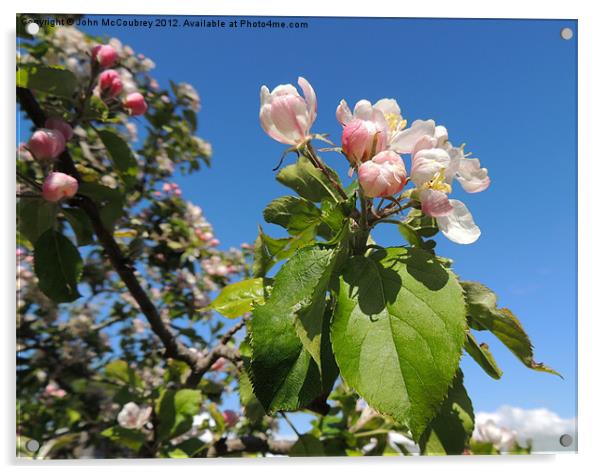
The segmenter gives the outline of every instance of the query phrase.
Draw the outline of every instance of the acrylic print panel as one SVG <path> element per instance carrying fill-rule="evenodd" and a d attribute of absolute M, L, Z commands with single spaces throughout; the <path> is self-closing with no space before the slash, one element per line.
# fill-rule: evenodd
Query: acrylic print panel
<path fill-rule="evenodd" d="M 406 19 L 54 15 L 17 15 L 18 186 L 17 455 L 26 458 L 193 458 L 238 456 L 499 455 L 576 450 L 576 69 L 577 21 L 566 20 Z"/>

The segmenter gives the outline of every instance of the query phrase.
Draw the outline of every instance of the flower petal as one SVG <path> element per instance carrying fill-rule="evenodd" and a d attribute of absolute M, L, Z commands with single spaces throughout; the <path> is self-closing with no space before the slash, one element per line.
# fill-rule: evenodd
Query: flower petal
<path fill-rule="evenodd" d="M 353 114 L 355 118 L 358 118 L 364 120 L 373 120 L 374 111 L 371 102 L 365 99 L 362 99 L 356 103 Z"/>
<path fill-rule="evenodd" d="M 481 168 L 479 159 L 474 158 L 472 159 L 462 158 L 457 171 L 458 176 L 456 178 L 466 192 L 471 193 L 475 193 L 483 191 L 489 187 L 490 183 L 490 179 L 488 175 L 488 170 L 485 168 Z"/>
<path fill-rule="evenodd" d="M 435 122 L 432 120 L 417 120 L 412 123 L 411 127 L 401 131 L 393 137 L 390 143 L 390 148 L 400 154 L 412 153 L 415 145 L 423 136 L 427 135 L 433 137 L 435 133 Z"/>
<path fill-rule="evenodd" d="M 260 105 L 261 107 L 267 104 L 270 104 L 272 99 L 271 95 L 267 86 L 263 85 L 260 90 Z"/>
<path fill-rule="evenodd" d="M 442 217 L 450 214 L 454 209 L 448 197 L 444 192 L 430 189 L 427 189 L 420 192 L 421 209 L 425 215 L 432 217 Z"/>
<path fill-rule="evenodd" d="M 271 106 L 272 105 L 268 104 L 261 107 L 260 112 L 260 123 L 265 132 L 273 139 L 281 143 L 290 145 L 294 145 L 295 141 L 291 139 L 284 136 L 276 127 L 273 122 L 271 114 Z"/>
<path fill-rule="evenodd" d="M 336 110 L 336 117 L 341 125 L 346 125 L 353 119 L 353 115 L 348 105 L 344 99 L 340 101 L 339 105 Z"/>
<path fill-rule="evenodd" d="M 378 109 L 384 114 L 393 114 L 396 116 L 401 116 L 401 110 L 396 100 L 388 98 L 383 98 L 378 101 L 374 104 L 374 108 Z"/>
<path fill-rule="evenodd" d="M 303 77 L 298 77 L 298 83 L 302 90 L 307 104 L 307 108 L 309 113 L 309 126 L 313 125 L 317 115 L 317 100 L 315 92 L 313 88 L 309 82 Z"/>
<path fill-rule="evenodd" d="M 434 178 L 436 174 L 449 166 L 450 158 L 446 151 L 438 148 L 434 148 L 430 149 L 425 149 L 421 150 L 414 155 L 412 160 L 411 177 L 416 186 L 421 186 Z"/>
<path fill-rule="evenodd" d="M 479 237 L 481 233 L 480 229 L 474 222 L 472 215 L 464 204 L 460 201 L 452 199 L 449 201 L 453 208 L 453 210 L 449 215 L 436 218 L 439 228 L 448 239 L 459 244 L 470 244 L 476 241 Z"/>

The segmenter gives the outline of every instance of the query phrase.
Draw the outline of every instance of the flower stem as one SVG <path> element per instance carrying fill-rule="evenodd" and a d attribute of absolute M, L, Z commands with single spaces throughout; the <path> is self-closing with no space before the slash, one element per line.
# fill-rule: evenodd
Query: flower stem
<path fill-rule="evenodd" d="M 312 163 L 314 166 L 322 172 L 337 191 L 344 201 L 348 198 L 347 194 L 340 184 L 332 175 L 329 169 L 328 169 L 317 155 L 310 142 L 308 141 L 304 147 L 305 155 Z"/>

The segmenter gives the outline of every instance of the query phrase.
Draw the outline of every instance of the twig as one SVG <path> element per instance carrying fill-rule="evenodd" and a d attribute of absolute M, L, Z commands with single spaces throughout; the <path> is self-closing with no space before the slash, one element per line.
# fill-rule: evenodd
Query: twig
<path fill-rule="evenodd" d="M 310 142 L 307 142 L 305 149 L 307 150 L 307 156 L 315 167 L 324 173 L 325 176 L 334 187 L 341 196 L 343 200 L 347 200 L 348 198 L 347 194 L 340 184 L 332 175 L 330 171 L 324 164 L 314 151 L 313 147 Z"/>
<path fill-rule="evenodd" d="M 228 344 L 238 330 L 239 331 L 246 323 L 249 317 L 244 317 L 244 319 L 231 328 L 223 335 L 218 344 L 210 351 L 206 354 L 202 355 L 195 368 L 186 380 L 186 386 L 193 388 L 197 386 L 204 375 L 219 358 L 223 357 L 233 362 L 238 366 L 241 359 L 238 349 Z"/>
<path fill-rule="evenodd" d="M 281 411 L 280 414 L 282 417 L 293 431 L 298 438 L 302 437 L 301 436 L 301 435 L 289 418 L 286 416 L 285 412 Z"/>

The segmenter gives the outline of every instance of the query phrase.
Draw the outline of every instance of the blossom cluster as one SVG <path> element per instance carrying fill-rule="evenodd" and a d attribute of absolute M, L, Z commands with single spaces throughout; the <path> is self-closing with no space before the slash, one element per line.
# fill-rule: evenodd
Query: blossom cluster
<path fill-rule="evenodd" d="M 477 240 L 481 233 L 465 204 L 458 200 L 448 198 L 455 180 L 467 193 L 476 193 L 487 189 L 490 183 L 487 169 L 482 167 L 479 160 L 464 153 L 464 146 L 455 146 L 449 141 L 447 129 L 433 120 L 415 120 L 409 127 L 396 100 L 385 97 L 374 104 L 365 99 L 357 102 L 352 111 L 345 100 L 341 100 L 336 110 L 336 118 L 343 127 L 341 152 L 351 164 L 350 175 L 357 170 L 360 187 L 367 198 L 389 198 L 399 194 L 411 181 L 415 186 L 406 196 L 420 203 L 421 210 L 425 215 L 436 219 L 439 228 L 445 236 L 456 243 L 468 244 Z M 279 85 L 271 91 L 264 85 L 260 90 L 260 123 L 268 135 L 279 142 L 301 149 L 313 136 L 309 131 L 317 118 L 317 101 L 315 92 L 307 80 L 301 77 L 297 80 L 304 96 L 291 84 Z M 411 167 L 408 175 L 403 158 L 404 154 L 409 157 Z"/>
<path fill-rule="evenodd" d="M 51 116 L 45 122 L 44 127 L 34 131 L 25 148 L 32 158 L 44 165 L 48 165 L 56 161 L 66 148 L 69 141 L 73 138 L 74 132 L 72 125 L 61 117 Z M 103 100 L 116 98 L 124 89 L 123 82 L 119 73 L 112 69 L 107 69 L 115 64 L 119 57 L 114 47 L 110 45 L 97 45 L 89 52 L 93 63 L 91 70 L 104 69 L 98 75 L 98 83 L 97 92 Z M 56 202 L 73 197 L 78 192 L 78 182 L 73 176 L 60 172 L 51 172 L 45 177 L 42 188 L 42 197 L 49 202 Z M 142 115 L 147 111 L 148 106 L 142 94 L 136 91 L 128 93 L 120 105 L 131 115 Z"/>

